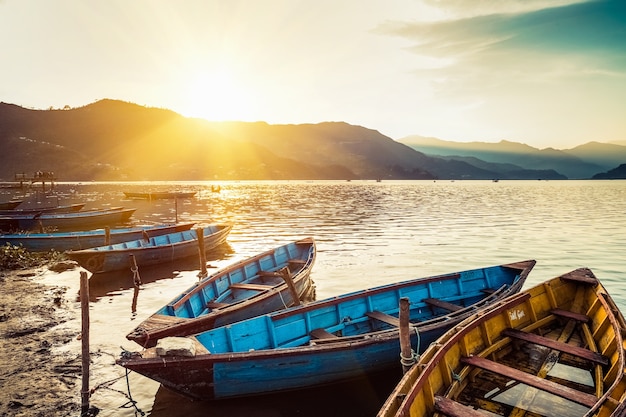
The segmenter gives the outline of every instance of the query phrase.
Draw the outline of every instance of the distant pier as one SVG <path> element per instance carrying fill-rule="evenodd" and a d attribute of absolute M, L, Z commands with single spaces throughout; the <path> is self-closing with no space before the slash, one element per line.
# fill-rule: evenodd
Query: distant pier
<path fill-rule="evenodd" d="M 14 182 L 6 185 L 10 185 L 14 188 L 29 188 L 33 185 L 37 183 L 41 182 L 44 192 L 46 188 L 46 183 L 50 183 L 50 189 L 53 189 L 56 178 L 54 172 L 50 171 L 35 171 L 32 175 L 24 173 L 14 173 Z"/>

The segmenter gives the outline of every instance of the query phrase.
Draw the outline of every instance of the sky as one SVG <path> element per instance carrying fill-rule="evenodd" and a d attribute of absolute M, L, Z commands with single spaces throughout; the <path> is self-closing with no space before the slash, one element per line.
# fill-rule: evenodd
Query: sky
<path fill-rule="evenodd" d="M 626 141 L 626 0 L 153 0 L 0 0 L 0 101 L 36 109 L 79 107 L 107 98 L 172 110 L 185 116 L 216 120 L 263 121 L 273 124 L 296 124 L 341 121 L 375 130 L 394 139 L 417 135 L 462 142 L 510 140 L 541 148 L 569 149 L 590 141 Z"/>

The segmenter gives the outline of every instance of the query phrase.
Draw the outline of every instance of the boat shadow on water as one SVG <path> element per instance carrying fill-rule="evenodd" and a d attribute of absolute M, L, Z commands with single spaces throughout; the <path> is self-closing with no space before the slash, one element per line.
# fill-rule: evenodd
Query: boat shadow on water
<path fill-rule="evenodd" d="M 103 297 L 110 296 L 119 295 L 119 292 L 135 288 L 135 273 L 132 269 L 123 270 L 91 274 L 89 280 L 89 289 L 90 301 L 94 302 Z M 140 280 L 140 286 L 158 281 L 159 280 L 176 278 L 181 271 L 196 271 L 200 272 L 200 263 L 199 258 L 194 257 L 191 257 L 170 262 L 166 262 L 156 265 L 142 267 L 137 270 Z M 217 261 L 227 259 L 232 256 L 235 252 L 230 243 L 224 243 L 218 247 L 206 252 L 207 269 L 207 273 L 210 274 L 216 269 L 210 265 L 210 261 Z"/>
<path fill-rule="evenodd" d="M 152 417 L 195 417 L 218 416 L 241 417 L 314 417 L 375 416 L 386 399 L 402 376 L 402 370 L 398 361 L 398 368 L 381 372 L 364 374 L 361 378 L 352 381 L 333 384 L 308 389 L 288 391 L 274 394 L 209 401 L 193 401 L 169 390 L 162 386 L 158 388 L 150 415 Z"/>

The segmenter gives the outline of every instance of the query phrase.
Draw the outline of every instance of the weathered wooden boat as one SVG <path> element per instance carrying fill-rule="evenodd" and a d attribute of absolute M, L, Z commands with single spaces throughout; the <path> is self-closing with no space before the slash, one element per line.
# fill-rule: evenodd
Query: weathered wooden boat
<path fill-rule="evenodd" d="M 477 313 L 448 332 L 426 350 L 417 363 L 404 376 L 378 413 L 378 417 L 405 416 L 418 417 L 440 415 L 453 416 L 581 416 L 616 417 L 625 415 L 626 385 L 623 336 L 626 329 L 626 322 L 608 292 L 588 268 L 580 268 L 512 296 Z"/>
<path fill-rule="evenodd" d="M 0 210 L 12 210 L 18 207 L 23 201 L 24 200 L 21 200 L 14 199 L 4 202 L 0 202 Z"/>
<path fill-rule="evenodd" d="M 536 261 L 529 260 L 521 262 L 416 279 L 376 287 L 306 304 L 240 321 L 189 336 L 160 339 L 155 346 L 134 354 L 126 353 L 116 363 L 158 381 L 171 390 L 195 399 L 217 399 L 305 388 L 362 377 L 368 373 L 400 369 L 400 347 L 398 341 L 399 299 L 406 296 L 410 301 L 410 318 L 416 331 L 411 337 L 412 343 L 420 351 L 451 327 L 483 307 L 520 290 Z M 171 355 L 166 345 L 173 342 L 187 347 Z"/>
<path fill-rule="evenodd" d="M 86 203 L 75 203 L 75 204 L 52 206 L 42 207 L 18 208 L 7 210 L 0 210 L 0 216 L 4 216 L 6 215 L 10 216 L 19 215 L 36 215 L 40 213 L 67 213 L 81 211 L 84 207 Z"/>
<path fill-rule="evenodd" d="M 134 208 L 114 207 L 109 209 L 80 211 L 65 213 L 47 213 L 25 214 L 8 215 L 0 216 L 0 228 L 3 230 L 36 230 L 44 228 L 54 228 L 59 231 L 80 230 L 86 230 L 98 227 L 113 226 L 122 224 L 128 222 L 131 216 L 137 210 Z"/>
<path fill-rule="evenodd" d="M 79 250 L 70 251 L 66 252 L 67 256 L 92 273 L 99 273 L 131 268 L 137 265 L 138 267 L 159 264 L 199 255 L 199 242 L 197 230 L 186 230 L 157 236 Z M 200 228 L 202 235 L 202 244 L 206 252 L 225 242 L 233 226 L 229 224 L 214 224 Z M 132 254 L 134 261 L 130 258 Z"/>
<path fill-rule="evenodd" d="M 126 198 L 133 199 L 146 199 L 150 200 L 159 199 L 178 199 L 191 198 L 195 196 L 197 192 L 195 191 L 166 191 L 162 192 L 124 192 Z"/>
<path fill-rule="evenodd" d="M 157 340 L 164 337 L 188 335 L 299 304 L 304 301 L 312 301 L 314 297 L 314 288 L 310 275 L 316 256 L 315 242 L 313 238 L 306 238 L 274 248 L 233 264 L 214 273 L 203 279 L 176 297 L 139 325 L 125 337 L 145 347 L 154 346 Z"/>
<path fill-rule="evenodd" d="M 0 245 L 10 244 L 14 246 L 21 246 L 28 250 L 36 252 L 55 250 L 61 252 L 71 250 L 77 250 L 101 246 L 105 244 L 113 244 L 149 237 L 192 229 L 194 223 L 181 223 L 179 224 L 162 224 L 158 225 L 124 228 L 98 229 L 83 231 L 40 233 L 32 233 L 0 234 Z"/>

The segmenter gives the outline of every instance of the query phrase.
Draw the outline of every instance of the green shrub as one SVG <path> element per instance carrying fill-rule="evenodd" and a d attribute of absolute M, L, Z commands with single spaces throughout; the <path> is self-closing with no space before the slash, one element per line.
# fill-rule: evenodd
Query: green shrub
<path fill-rule="evenodd" d="M 41 266 L 52 262 L 61 260 L 63 257 L 62 253 L 52 250 L 48 252 L 42 252 L 38 253 L 29 251 L 21 246 L 15 246 L 8 243 L 5 245 L 0 247 L 0 270 L 13 270 L 29 268 Z"/>

